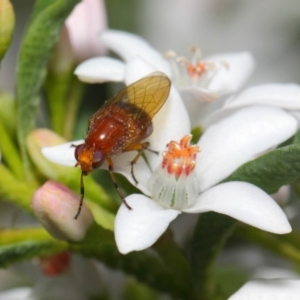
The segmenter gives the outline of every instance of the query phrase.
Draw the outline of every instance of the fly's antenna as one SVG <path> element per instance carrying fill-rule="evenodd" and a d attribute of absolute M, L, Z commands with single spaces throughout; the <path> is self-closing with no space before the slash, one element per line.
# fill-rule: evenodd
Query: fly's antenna
<path fill-rule="evenodd" d="M 74 218 L 75 219 L 77 219 L 79 216 L 80 215 L 83 203 L 85 191 L 84 189 L 83 172 L 82 170 L 80 180 L 80 192 L 81 196 L 79 205 L 78 210 Z"/>

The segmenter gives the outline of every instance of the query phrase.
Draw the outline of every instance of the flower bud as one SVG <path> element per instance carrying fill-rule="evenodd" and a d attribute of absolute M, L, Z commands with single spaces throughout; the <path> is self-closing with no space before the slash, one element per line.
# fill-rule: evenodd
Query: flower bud
<path fill-rule="evenodd" d="M 41 173 L 47 177 L 52 179 L 59 180 L 61 174 L 66 174 L 66 168 L 53 163 L 49 161 L 42 155 L 41 150 L 44 147 L 48 147 L 57 145 L 61 144 L 66 141 L 54 132 L 50 130 L 46 129 L 36 129 L 31 132 L 28 136 L 26 142 L 28 152 L 32 160 Z M 72 173 L 72 170 L 67 174 Z"/>
<path fill-rule="evenodd" d="M 9 0 L 0 0 L 0 61 L 1 61 L 7 50 L 10 44 L 12 39 L 15 22 L 15 18 L 14 11 L 12 5 Z"/>
<path fill-rule="evenodd" d="M 84 0 L 78 3 L 66 21 L 66 25 L 70 41 L 71 47 L 77 63 L 92 57 L 102 55 L 105 51 L 104 45 L 102 43 L 99 38 L 99 33 L 105 29 L 106 29 L 106 13 L 105 8 L 104 1 L 100 0 Z"/>
<path fill-rule="evenodd" d="M 93 218 L 91 213 L 87 207 L 83 204 L 80 216 L 75 221 L 74 217 L 78 211 L 79 203 L 79 197 L 72 192 L 65 186 L 59 183 L 50 180 L 37 190 L 34 195 L 31 204 L 35 215 L 40 222 L 48 231 L 51 235 L 58 239 L 74 241 L 79 241 L 84 238 L 87 230 L 93 222 Z"/>
<path fill-rule="evenodd" d="M 69 268 L 71 261 L 71 256 L 69 252 L 65 251 L 63 252 L 57 253 L 50 256 L 44 257 L 39 257 L 37 261 L 43 273 L 48 276 L 57 276 L 62 274 Z"/>

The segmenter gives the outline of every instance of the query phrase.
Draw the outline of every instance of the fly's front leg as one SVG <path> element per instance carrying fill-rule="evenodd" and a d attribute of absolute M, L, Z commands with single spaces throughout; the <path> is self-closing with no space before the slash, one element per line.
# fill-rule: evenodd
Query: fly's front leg
<path fill-rule="evenodd" d="M 111 159 L 110 158 L 106 158 L 106 159 L 108 166 L 109 173 L 113 182 L 114 186 L 116 189 L 122 201 L 128 209 L 132 209 L 128 204 L 125 198 L 122 194 L 119 187 L 117 182 L 113 173 L 113 163 Z"/>

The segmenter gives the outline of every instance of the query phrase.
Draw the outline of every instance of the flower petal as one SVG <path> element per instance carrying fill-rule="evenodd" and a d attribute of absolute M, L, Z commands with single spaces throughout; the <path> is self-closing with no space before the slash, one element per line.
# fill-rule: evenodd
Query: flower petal
<path fill-rule="evenodd" d="M 120 207 L 117 213 L 115 221 L 115 238 L 119 251 L 124 254 L 134 251 L 144 250 L 154 244 L 161 235 L 167 228 L 170 222 L 176 218 L 180 212 L 172 209 L 164 209 L 152 200 L 142 195 L 137 194 L 133 194 L 125 199 L 132 209 L 130 211 L 123 203 Z"/>
<path fill-rule="evenodd" d="M 162 160 L 162 151 L 164 151 L 167 143 L 173 140 L 179 141 L 182 137 L 190 132 L 190 124 L 188 115 L 180 96 L 177 90 L 173 86 L 171 89 L 170 94 L 166 102 L 154 118 L 152 122 L 154 130 L 151 136 L 146 140 L 150 142 L 150 149 L 160 152 L 158 155 L 150 152 L 151 151 L 146 151 L 149 167 L 145 161 L 141 158 L 139 159 L 137 164 L 134 167 L 134 174 L 138 181 L 137 187 L 142 190 L 145 194 L 150 195 L 148 187 L 148 183 L 151 173 Z M 137 58 L 127 63 L 125 73 L 126 75 L 125 82 L 129 84 L 140 79 L 155 71 L 154 67 L 150 65 L 146 61 L 141 58 Z M 133 160 L 137 153 L 133 151 L 134 152 L 122 154 L 114 159 L 114 170 L 117 172 L 123 174 L 133 185 L 135 183 L 130 172 L 129 162 Z"/>
<path fill-rule="evenodd" d="M 296 132 L 298 124 L 296 119 L 286 112 L 278 108 L 261 106 L 255 106 L 242 109 L 230 115 L 207 128 L 198 143 L 202 150 L 200 154 L 197 158 L 196 170 L 200 181 L 200 187 L 202 191 L 217 183 L 231 174 L 237 168 L 255 156 L 281 143 L 290 137 Z"/>
<path fill-rule="evenodd" d="M 182 137 L 190 132 L 190 122 L 186 110 L 176 89 L 172 87 L 169 98 L 161 109 L 153 119 L 152 123 L 154 129 L 152 135 L 147 140 L 150 144 L 149 149 L 159 152 L 159 154 L 156 154 L 149 151 L 145 151 L 149 166 L 147 164 L 141 157 L 134 167 L 134 174 L 138 181 L 137 187 L 146 194 L 149 195 L 148 182 L 152 170 L 153 172 L 162 160 L 162 153 L 165 149 L 167 144 L 172 140 L 179 141 Z M 134 158 L 137 153 L 134 150 L 133 152 L 124 154 L 115 158 L 114 161 L 114 171 L 123 174 L 131 183 L 135 185 L 135 183 L 130 172 L 129 163 Z"/>
<path fill-rule="evenodd" d="M 216 74 L 209 85 L 209 89 L 213 90 L 224 91 L 235 91 L 239 89 L 245 82 L 250 76 L 253 71 L 255 64 L 254 59 L 251 53 L 247 52 L 242 52 L 238 53 L 234 53 L 220 54 L 207 57 L 205 60 L 206 61 L 218 64 L 220 63 L 224 63 L 224 67 Z"/>
<path fill-rule="evenodd" d="M 298 110 L 300 109 L 300 86 L 296 84 L 266 84 L 249 88 L 236 97 L 230 99 L 225 103 L 224 108 L 228 108 L 239 107 L 249 105 L 267 105 L 279 107 L 287 109 Z"/>
<path fill-rule="evenodd" d="M 269 195 L 259 188 L 249 183 L 243 182 L 227 182 L 215 186 L 200 194 L 194 206 L 183 211 L 190 213 L 195 213 L 213 211 L 230 216 L 238 220 L 264 230 L 275 233 L 282 234 L 291 232 L 291 227 L 285 214 L 279 206 Z"/>
<path fill-rule="evenodd" d="M 215 101 L 220 95 L 216 91 L 212 91 L 207 89 L 195 87 L 188 87 L 180 89 L 180 94 L 182 98 L 189 115 L 191 122 L 191 126 L 193 127 L 197 126 L 202 125 L 202 120 L 204 119 L 219 107 L 221 106 L 221 101 Z"/>
<path fill-rule="evenodd" d="M 107 57 L 95 57 L 97 58 L 92 58 L 85 61 L 78 66 L 75 70 L 74 74 L 78 76 L 81 81 L 89 83 L 100 83 L 108 81 L 116 81 L 114 82 L 124 81 L 125 64 L 119 60 Z"/>
<path fill-rule="evenodd" d="M 74 153 L 75 149 L 74 146 L 84 143 L 84 140 L 77 140 L 79 141 L 74 141 L 60 145 L 52 147 L 45 147 L 41 149 L 42 153 L 46 159 L 47 158 L 50 161 L 61 165 L 70 166 L 74 166 L 77 162 L 75 158 Z"/>
<path fill-rule="evenodd" d="M 128 61 L 137 57 L 141 57 L 151 64 L 158 70 L 163 72 L 170 76 L 171 73 L 170 68 L 167 62 L 162 55 L 149 45 L 148 42 L 136 35 L 127 32 L 115 30 L 107 30 L 102 32 L 100 36 L 101 39 L 106 46 L 116 53 L 123 59 L 126 61 Z"/>
<path fill-rule="evenodd" d="M 227 300 L 244 300 L 248 299 L 263 300 L 267 299 L 294 300 L 298 300 L 300 293 L 300 280 L 286 279 L 276 279 L 270 280 L 256 280 L 248 282 Z"/>

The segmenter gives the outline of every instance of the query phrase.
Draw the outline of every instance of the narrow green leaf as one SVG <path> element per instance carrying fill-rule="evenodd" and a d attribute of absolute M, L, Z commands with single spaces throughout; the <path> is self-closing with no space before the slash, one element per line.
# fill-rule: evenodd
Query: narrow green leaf
<path fill-rule="evenodd" d="M 194 285 L 199 299 L 207 299 L 205 300 L 215 299 L 217 291 L 217 284 L 214 269 L 217 256 L 223 247 L 226 241 L 231 234 L 237 222 L 237 221 L 225 215 L 218 214 L 214 212 L 203 213 L 200 216 L 193 235 L 191 247 L 191 264 L 193 269 L 194 279 Z"/>
<path fill-rule="evenodd" d="M 243 181 L 251 183 L 259 187 L 268 193 L 274 193 L 282 186 L 291 183 L 300 177 L 300 142 L 271 151 L 259 157 L 258 158 L 243 165 L 224 181 Z"/>
<path fill-rule="evenodd" d="M 44 229 L 40 228 L 30 228 L 26 229 L 22 229 L 0 230 L 0 268 L 6 267 L 14 263 L 22 261 L 33 258 L 37 256 L 47 256 L 61 251 L 66 249 L 68 243 L 57 241 L 50 237 L 48 233 Z"/>
<path fill-rule="evenodd" d="M 35 126 L 35 121 L 37 109 L 39 102 L 39 96 L 41 88 L 45 79 L 48 62 L 50 58 L 52 50 L 59 37 L 63 23 L 73 8 L 80 0 L 37 0 L 31 20 L 21 47 L 18 65 L 17 76 L 17 118 L 18 136 L 25 169 L 29 170 L 29 161 L 26 154 L 25 145 L 25 140 L 27 135 Z"/>

